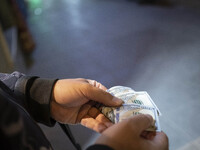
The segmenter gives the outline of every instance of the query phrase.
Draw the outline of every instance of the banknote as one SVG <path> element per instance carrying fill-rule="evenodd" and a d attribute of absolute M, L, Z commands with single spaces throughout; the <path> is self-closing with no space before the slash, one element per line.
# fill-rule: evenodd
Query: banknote
<path fill-rule="evenodd" d="M 102 106 L 100 107 L 100 111 L 109 119 L 114 123 L 117 123 L 122 121 L 132 116 L 134 116 L 140 114 L 147 114 L 151 115 L 154 121 L 151 127 L 146 130 L 149 131 L 161 131 L 159 120 L 157 113 L 157 110 L 154 108 L 149 107 L 135 104 L 123 104 L 122 106 L 117 108 L 115 107 L 108 107 Z"/>
<path fill-rule="evenodd" d="M 160 111 L 149 95 L 146 91 L 137 92 L 132 89 L 132 88 L 121 86 L 116 86 L 107 90 L 107 92 L 108 92 L 124 101 L 124 104 L 120 107 L 107 107 L 100 104 L 97 106 L 102 113 L 109 119 L 114 123 L 117 123 L 132 116 L 140 114 L 148 114 L 152 116 L 154 121 L 154 123 L 151 127 L 146 130 L 151 131 L 161 131 L 160 125 L 159 122 L 159 117 L 157 116 L 161 115 Z"/>
<path fill-rule="evenodd" d="M 128 87 L 120 86 L 115 86 L 111 88 L 106 91 L 113 95 L 127 93 L 127 92 L 131 92 L 134 90 Z"/>
<path fill-rule="evenodd" d="M 133 103 L 142 105 L 151 107 L 156 108 L 158 114 L 160 117 L 161 113 L 160 111 L 154 102 L 146 91 L 143 91 L 137 92 L 132 89 L 128 87 L 118 86 L 114 86 L 116 87 L 112 87 L 112 88 L 107 90 L 107 92 L 111 93 L 112 95 L 117 97 L 123 100 L 125 104 L 131 103 L 131 104 Z"/>

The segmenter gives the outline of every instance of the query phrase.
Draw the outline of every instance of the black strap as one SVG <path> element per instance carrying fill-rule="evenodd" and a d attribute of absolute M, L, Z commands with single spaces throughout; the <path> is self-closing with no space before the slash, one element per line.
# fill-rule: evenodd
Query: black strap
<path fill-rule="evenodd" d="M 63 124 L 59 123 L 60 126 L 65 133 L 68 137 L 74 146 L 77 150 L 81 150 L 81 148 L 80 144 L 78 144 L 73 136 L 73 135 L 68 125 Z"/>

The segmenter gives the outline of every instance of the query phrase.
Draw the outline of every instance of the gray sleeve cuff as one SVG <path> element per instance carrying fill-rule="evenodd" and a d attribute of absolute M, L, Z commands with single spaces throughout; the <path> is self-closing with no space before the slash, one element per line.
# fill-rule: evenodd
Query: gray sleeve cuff
<path fill-rule="evenodd" d="M 55 82 L 58 80 L 54 79 L 45 79 L 36 77 L 32 77 L 24 76 L 25 77 L 21 77 L 17 82 L 15 86 L 15 90 L 14 91 L 17 95 L 21 95 L 21 97 L 25 97 L 24 98 L 23 102 L 27 110 L 34 119 L 36 121 L 44 124 L 49 126 L 53 126 L 55 123 L 55 121 L 51 118 L 50 109 L 50 104 L 52 93 L 52 92 Z"/>

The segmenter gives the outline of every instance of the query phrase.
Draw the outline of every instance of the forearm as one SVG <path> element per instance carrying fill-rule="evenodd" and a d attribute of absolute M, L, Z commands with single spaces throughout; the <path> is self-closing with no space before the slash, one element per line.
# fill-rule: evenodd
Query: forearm
<path fill-rule="evenodd" d="M 35 76 L 27 76 L 23 74 L 18 72 L 15 72 L 11 74 L 0 74 L 0 79 L 14 94 L 17 98 L 16 102 L 26 109 L 33 118 L 38 122 L 51 126 L 55 123 L 52 120 L 50 114 L 50 104 L 52 92 L 53 87 L 56 81 L 55 79 L 51 80 L 47 79 L 43 79 Z"/>

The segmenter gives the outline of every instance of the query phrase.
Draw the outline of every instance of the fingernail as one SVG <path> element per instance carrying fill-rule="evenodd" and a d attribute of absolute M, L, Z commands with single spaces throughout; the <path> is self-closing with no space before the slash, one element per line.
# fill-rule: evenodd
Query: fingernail
<path fill-rule="evenodd" d="M 113 101 L 117 104 L 121 105 L 123 102 L 122 100 L 114 96 L 112 100 Z"/>

